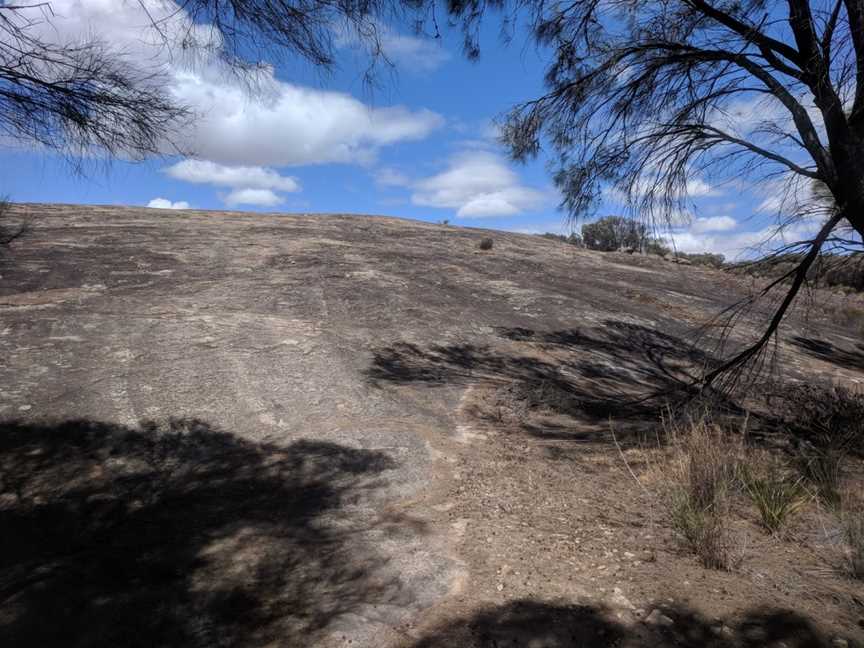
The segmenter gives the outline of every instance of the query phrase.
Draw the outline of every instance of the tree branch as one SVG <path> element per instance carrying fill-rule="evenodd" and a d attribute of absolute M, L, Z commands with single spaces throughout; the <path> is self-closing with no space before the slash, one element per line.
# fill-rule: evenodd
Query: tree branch
<path fill-rule="evenodd" d="M 790 276 L 794 277 L 792 284 L 763 334 L 756 342 L 704 376 L 701 382 L 705 386 L 710 386 L 719 376 L 738 369 L 760 353 L 775 333 L 805 281 L 809 270 L 818 257 L 822 247 L 836 226 L 845 216 L 841 213 L 837 213 L 824 224 L 817 235 L 810 244 L 810 250 L 798 266 L 779 279 L 774 281 L 764 290 L 763 294 Z"/>

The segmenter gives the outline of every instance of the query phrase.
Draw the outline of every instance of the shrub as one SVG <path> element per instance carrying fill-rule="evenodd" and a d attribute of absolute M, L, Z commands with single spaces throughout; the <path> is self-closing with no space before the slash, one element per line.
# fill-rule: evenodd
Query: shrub
<path fill-rule="evenodd" d="M 647 229 L 643 223 L 619 216 L 608 216 L 591 223 L 585 223 L 582 227 L 582 239 L 586 247 L 593 250 L 606 251 L 614 251 L 622 248 L 641 249 L 646 239 Z"/>
<path fill-rule="evenodd" d="M 848 565 L 850 573 L 855 578 L 864 580 L 864 512 L 859 512 L 855 513 L 850 513 L 846 515 L 843 522 L 845 539 L 848 546 Z"/>
<path fill-rule="evenodd" d="M 680 534 L 688 547 L 696 556 L 704 567 L 711 569 L 728 569 L 731 563 L 731 558 L 727 525 L 727 515 L 725 511 L 700 507 L 691 493 L 681 490 L 674 494 L 670 508 L 672 525 L 676 532 Z"/>
<path fill-rule="evenodd" d="M 648 254 L 664 257 L 667 255 L 672 253 L 672 250 L 657 239 L 650 239 L 645 245 L 645 252 Z"/>
<path fill-rule="evenodd" d="M 480 414 L 498 423 L 516 425 L 520 425 L 524 423 L 528 414 L 529 406 L 523 398 L 518 385 L 514 384 L 505 385 L 484 396 Z"/>
<path fill-rule="evenodd" d="M 682 254 L 683 257 L 689 260 L 692 264 L 697 265 L 705 266 L 717 269 L 722 268 L 725 262 L 725 258 L 723 254 L 702 253 L 698 254 Z"/>
<path fill-rule="evenodd" d="M 742 478 L 746 491 L 756 506 L 760 514 L 761 522 L 769 533 L 777 533 L 786 523 L 806 502 L 806 492 L 802 486 L 801 479 L 793 480 L 787 475 L 780 473 L 775 465 L 771 467 L 765 476 L 755 476 L 746 464 L 742 469 Z"/>
<path fill-rule="evenodd" d="M 493 249 L 494 242 L 492 238 L 486 237 L 481 240 L 478 245 L 479 249 L 485 251 Z"/>
<path fill-rule="evenodd" d="M 8 198 L 4 196 L 0 196 L 0 246 L 6 246 L 25 232 L 25 225 L 9 226 L 5 220 L 8 215 L 10 204 Z"/>
<path fill-rule="evenodd" d="M 818 447 L 811 444 L 802 444 L 798 449 L 795 456 L 795 462 L 803 480 L 814 488 L 817 494 L 824 504 L 834 508 L 841 504 L 841 488 L 843 480 L 844 465 L 847 458 L 847 451 L 844 447 L 832 444 L 825 447 Z"/>
<path fill-rule="evenodd" d="M 795 462 L 804 480 L 814 487 L 821 499 L 833 507 L 839 504 L 845 464 L 850 453 L 861 453 L 864 440 L 864 396 L 839 386 L 829 387 L 800 384 L 785 389 L 786 411 L 784 415 L 791 433 L 797 437 L 803 437 L 795 451 Z"/>
<path fill-rule="evenodd" d="M 672 527 L 705 568 L 728 569 L 734 564 L 733 540 L 730 530 L 730 497 L 740 456 L 740 444 L 733 442 L 704 412 L 699 416 L 690 416 L 681 424 L 668 419 L 664 421 L 664 429 L 673 453 L 672 464 L 666 475 L 668 492 L 666 498 Z"/>
<path fill-rule="evenodd" d="M 549 232 L 539 235 L 544 238 L 557 241 L 579 247 L 583 247 L 583 242 L 582 238 L 579 234 L 573 233 L 566 236 Z"/>

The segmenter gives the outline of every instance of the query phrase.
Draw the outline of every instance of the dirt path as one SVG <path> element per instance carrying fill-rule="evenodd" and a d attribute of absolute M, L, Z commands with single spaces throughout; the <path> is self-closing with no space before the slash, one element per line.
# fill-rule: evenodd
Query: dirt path
<path fill-rule="evenodd" d="M 681 338 L 744 288 L 726 277 L 701 270 L 585 252 L 534 237 L 496 233 L 492 252 L 476 249 L 482 232 L 386 218 L 248 215 L 113 208 L 19 206 L 32 228 L 3 261 L 0 285 L 0 410 L 3 428 L 0 509 L 8 529 L 0 562 L 0 642 L 10 645 L 68 645 L 69 634 L 82 638 L 76 645 L 123 645 L 376 646 L 414 644 L 448 620 L 522 600 L 614 604 L 618 622 L 637 622 L 640 606 L 680 596 L 681 579 L 718 593 L 699 599 L 716 615 L 731 615 L 737 608 L 724 604 L 725 575 L 685 576 L 686 565 L 657 537 L 646 509 L 608 453 L 606 422 L 623 396 L 643 387 L 668 388 L 686 379 L 702 357 Z M 538 384 L 561 407 L 547 416 L 513 422 L 498 415 L 514 388 L 524 400 Z M 797 351 L 801 367 L 856 379 L 858 372 Z M 55 624 L 40 623 L 46 609 L 60 609 Z M 831 344 L 850 345 L 843 330 L 834 330 Z M 643 531 L 622 538 L 635 522 Z M 745 603 L 759 598 L 755 585 Z"/>

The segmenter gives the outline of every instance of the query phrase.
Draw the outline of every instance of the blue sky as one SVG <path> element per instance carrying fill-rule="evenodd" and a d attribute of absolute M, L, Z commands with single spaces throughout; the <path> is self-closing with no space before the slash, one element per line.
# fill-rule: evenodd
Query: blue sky
<path fill-rule="evenodd" d="M 198 125 L 184 134 L 184 149 L 196 152 L 193 157 L 168 157 L 139 163 L 115 162 L 107 168 L 87 164 L 84 175 L 75 174 L 63 160 L 45 151 L 6 148 L 1 154 L 0 192 L 17 201 L 83 203 L 255 211 L 368 213 L 524 232 L 565 231 L 564 216 L 557 208 L 559 198 L 545 169 L 546 156 L 526 165 L 511 164 L 495 140 L 494 118 L 515 103 L 532 98 L 542 90 L 545 55 L 519 39 L 504 47 L 493 20 L 483 36 L 483 54 L 477 63 L 462 57 L 460 34 L 445 31 L 440 42 L 393 30 L 385 31 L 383 46 L 396 66 L 393 73 L 382 67 L 377 88 L 371 90 L 363 85 L 364 58 L 344 39 L 339 67 L 330 77 L 297 62 L 263 72 L 257 94 L 207 63 L 188 66 L 177 60 L 166 63 L 171 90 L 201 115 Z M 734 257 L 766 237 L 778 191 L 775 185 L 752 186 L 738 182 L 719 185 L 694 177 L 691 219 L 674 230 L 676 246 L 686 251 L 715 251 Z M 140 34 L 146 19 L 137 0 L 53 0 L 52 33 L 69 40 L 86 33 L 99 34 L 106 42 L 141 60 L 158 60 L 162 52 Z M 151 13 L 173 14 L 170 0 L 146 0 Z M 620 212 L 620 207 L 611 199 L 598 211 L 602 215 Z"/>

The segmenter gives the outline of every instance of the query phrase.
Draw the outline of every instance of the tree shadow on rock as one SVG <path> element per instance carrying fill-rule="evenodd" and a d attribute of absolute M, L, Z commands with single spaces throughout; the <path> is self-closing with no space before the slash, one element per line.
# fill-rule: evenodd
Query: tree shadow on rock
<path fill-rule="evenodd" d="M 704 368 L 714 366 L 714 359 L 685 340 L 641 325 L 609 319 L 598 327 L 542 332 L 524 328 L 498 328 L 498 335 L 513 344 L 497 346 L 465 345 L 432 345 L 427 347 L 403 343 L 376 350 L 367 375 L 372 383 L 445 385 L 450 384 L 484 384 L 507 389 L 531 409 L 540 409 L 605 426 L 611 416 L 637 428 L 648 420 L 653 425 L 662 408 L 688 402 L 696 396 L 707 397 L 694 385 Z M 548 437 L 543 430 L 527 425 L 525 430 Z M 723 404 L 737 411 L 735 406 L 723 398 Z"/>
<path fill-rule="evenodd" d="M 409 603 L 411 598 L 367 536 L 377 523 L 369 507 L 393 461 L 382 452 L 352 449 L 331 443 L 301 440 L 284 447 L 252 443 L 197 420 L 173 420 L 163 424 L 145 423 L 136 428 L 90 421 L 68 421 L 55 424 L 1 423 L 0 431 L 0 644 L 12 646 L 220 646 L 307 645 L 336 618 Z"/>
<path fill-rule="evenodd" d="M 827 341 L 799 336 L 792 338 L 792 343 L 810 356 L 846 369 L 857 371 L 864 371 L 864 348 L 860 344 L 858 350 L 850 350 L 839 347 Z"/>
<path fill-rule="evenodd" d="M 617 618 L 614 612 L 602 606 L 554 604 L 530 600 L 520 600 L 482 609 L 469 616 L 446 621 L 415 643 L 412 648 L 448 648 L 452 646 L 463 648 L 513 648 L 529 646 L 537 648 L 570 648 L 574 647 L 609 648 L 755 648 L 765 646 L 785 646 L 789 648 L 827 648 L 832 645 L 828 637 L 806 618 L 793 612 L 763 609 L 750 611 L 731 628 L 684 607 L 663 607 L 662 612 L 671 625 L 653 625 L 635 620 L 625 623 Z"/>

